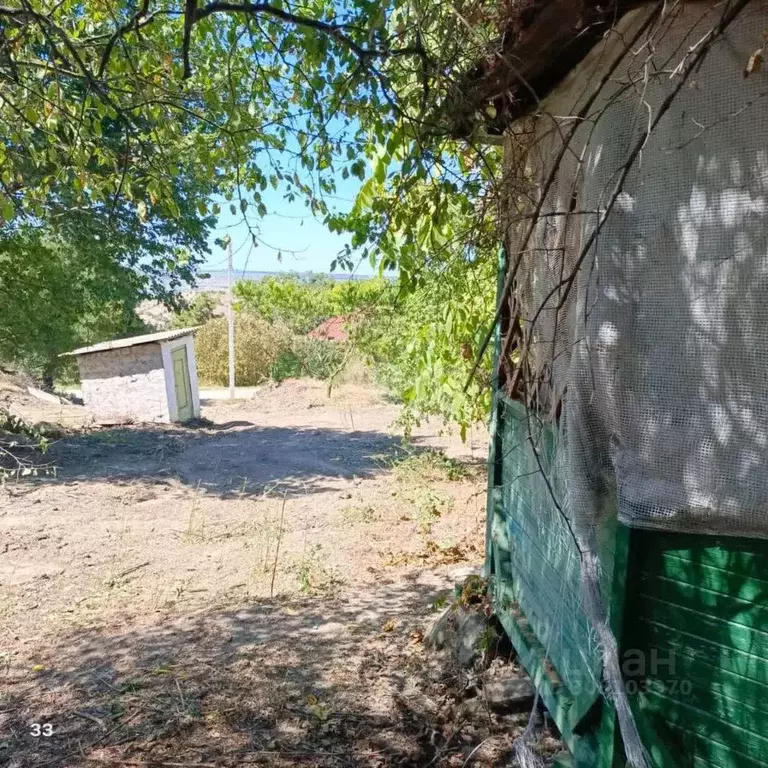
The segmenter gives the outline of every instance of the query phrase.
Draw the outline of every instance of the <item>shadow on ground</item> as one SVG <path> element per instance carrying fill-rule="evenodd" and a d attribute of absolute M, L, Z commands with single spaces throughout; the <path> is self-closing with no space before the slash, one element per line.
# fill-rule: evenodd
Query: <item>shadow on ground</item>
<path fill-rule="evenodd" d="M 150 628 L 119 632 L 96 628 L 72 630 L 39 658 L 37 670 L 10 670 L 0 681 L 4 692 L 0 705 L 0 765 L 59 768 L 96 765 L 186 765 L 229 767 L 249 764 L 335 766 L 403 766 L 448 765 L 437 760 L 444 737 L 430 713 L 409 704 L 428 668 L 418 630 L 431 615 L 430 604 L 468 571 L 422 571 L 353 595 L 297 600 L 256 601 L 236 610 L 209 611 L 167 620 Z M 32 736 L 29 723 L 50 723 L 53 733 L 49 738 Z"/>
<path fill-rule="evenodd" d="M 56 442 L 45 456 L 45 461 L 57 465 L 57 480 L 80 481 L 125 478 L 141 478 L 162 481 L 174 478 L 191 487 L 200 486 L 219 494 L 259 494 L 267 490 L 280 495 L 323 491 L 337 487 L 334 483 L 356 477 L 363 479 L 383 472 L 402 444 L 399 438 L 378 431 L 351 431 L 342 429 L 259 426 L 247 421 L 232 421 L 222 424 L 205 423 L 196 427 L 169 427 L 115 428 L 64 438 Z M 31 480 L 46 482 L 51 478 L 42 477 Z"/>

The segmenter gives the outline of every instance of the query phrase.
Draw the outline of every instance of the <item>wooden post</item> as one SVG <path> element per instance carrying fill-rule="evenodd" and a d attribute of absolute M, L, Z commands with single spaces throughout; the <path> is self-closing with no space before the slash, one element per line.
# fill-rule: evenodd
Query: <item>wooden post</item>
<path fill-rule="evenodd" d="M 227 301 L 228 335 L 228 369 L 229 391 L 229 400 L 235 399 L 235 354 L 234 331 L 234 313 L 232 291 L 232 283 L 233 255 L 231 239 L 228 245 L 228 278 Z"/>
<path fill-rule="evenodd" d="M 494 339 L 492 373 L 492 402 L 489 429 L 490 439 L 488 463 L 488 478 L 484 574 L 486 578 L 492 578 L 494 574 L 494 561 L 493 532 L 503 481 L 501 460 L 503 456 L 502 446 L 503 414 L 503 407 L 499 393 L 499 372 L 501 341 L 503 320 L 501 317 L 494 330 Z M 500 302 L 503 285 L 506 277 L 507 261 L 506 248 L 502 245 L 499 250 L 497 272 L 497 306 Z"/>

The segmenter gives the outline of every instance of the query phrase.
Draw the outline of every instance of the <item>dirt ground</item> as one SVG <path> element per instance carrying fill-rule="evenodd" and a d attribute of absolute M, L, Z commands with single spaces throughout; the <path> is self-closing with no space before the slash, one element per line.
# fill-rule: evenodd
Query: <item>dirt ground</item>
<path fill-rule="evenodd" d="M 8 482 L 0 489 L 0 766 L 235 766 L 253 764 L 339 766 L 453 766 L 500 764 L 528 717 L 467 713 L 463 698 L 473 681 L 429 660 L 421 640 L 435 610 L 457 581 L 482 562 L 486 434 L 477 428 L 465 444 L 431 424 L 416 430 L 407 444 L 393 424 L 399 410 L 374 390 L 345 386 L 328 398 L 322 383 L 293 380 L 242 401 L 207 400 L 200 424 L 79 430 L 88 418 L 79 405 L 41 403 L 18 392 L 0 392 L 0 400 L 28 419 L 64 423 L 69 431 L 54 441 L 42 461 L 56 471 Z"/>

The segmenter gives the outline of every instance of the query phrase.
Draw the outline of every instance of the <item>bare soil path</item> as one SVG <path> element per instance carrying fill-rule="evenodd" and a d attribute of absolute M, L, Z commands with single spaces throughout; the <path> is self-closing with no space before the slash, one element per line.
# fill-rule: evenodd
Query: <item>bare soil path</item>
<path fill-rule="evenodd" d="M 54 443 L 46 459 L 57 466 L 57 476 L 34 478 L 0 487 L 0 765 L 57 767 L 109 765 L 160 766 L 318 765 L 397 766 L 463 765 L 471 751 L 473 763 L 491 765 L 506 751 L 519 727 L 484 716 L 482 724 L 458 716 L 446 677 L 455 673 L 427 663 L 421 639 L 436 600 L 447 595 L 457 579 L 481 564 L 484 517 L 484 465 L 487 436 L 479 429 L 466 444 L 428 424 L 405 445 L 393 424 L 399 409 L 373 390 L 344 386 L 329 399 L 321 383 L 297 380 L 237 402 L 206 401 L 201 424 L 185 427 L 129 427 L 69 434 Z M 25 416 L 56 421 L 24 401 Z M 66 406 L 67 425 L 78 422 L 77 408 Z"/>

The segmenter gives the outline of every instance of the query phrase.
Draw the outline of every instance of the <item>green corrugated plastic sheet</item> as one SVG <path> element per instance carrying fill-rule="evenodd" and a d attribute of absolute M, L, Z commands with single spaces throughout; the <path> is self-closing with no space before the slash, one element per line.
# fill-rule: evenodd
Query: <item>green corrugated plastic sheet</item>
<path fill-rule="evenodd" d="M 768 542 L 623 529 L 629 540 L 629 565 L 626 573 L 612 573 L 614 537 L 607 532 L 601 556 L 607 571 L 605 589 L 616 588 L 613 602 L 630 695 L 641 732 L 656 768 L 768 768 Z M 579 557 L 539 470 L 539 462 L 558 493 L 558 477 L 553 462 L 555 437 L 553 429 L 536 424 L 538 462 L 528 439 L 532 418 L 521 405 L 497 395 L 499 404 L 495 453 L 497 486 L 489 491 L 489 533 L 499 615 L 573 751 L 576 768 L 621 767 L 620 750 L 613 750 L 614 730 L 609 709 L 600 718 L 589 707 L 599 699 L 599 651 L 579 603 Z"/>
<path fill-rule="evenodd" d="M 561 731 L 573 727 L 575 717 L 584 713 L 599 696 L 600 653 L 590 626 L 580 607 L 579 584 L 579 556 L 565 521 L 552 500 L 552 492 L 538 469 L 540 462 L 547 477 L 556 480 L 553 466 L 554 432 L 548 425 L 529 425 L 526 409 L 517 403 L 500 397 L 497 449 L 501 483 L 489 506 L 493 521 L 490 527 L 494 560 L 494 574 L 500 583 L 501 621 L 513 632 L 512 622 L 524 621 L 523 631 L 536 640 L 536 651 L 530 650 L 528 665 L 541 663 L 550 688 L 544 698 L 550 708 L 568 708 L 555 716 Z M 528 437 L 532 428 L 536 434 L 536 455 Z"/>
<path fill-rule="evenodd" d="M 632 569 L 627 606 L 625 645 L 631 640 L 646 661 L 644 671 L 626 661 L 628 671 L 641 673 L 627 680 L 631 690 L 637 689 L 637 711 L 683 768 L 768 768 L 768 542 L 752 539 L 726 538 L 634 531 L 632 545 Z"/>

